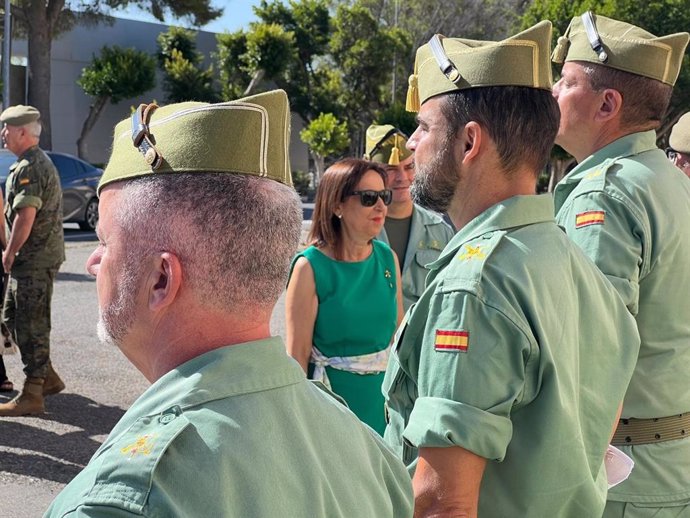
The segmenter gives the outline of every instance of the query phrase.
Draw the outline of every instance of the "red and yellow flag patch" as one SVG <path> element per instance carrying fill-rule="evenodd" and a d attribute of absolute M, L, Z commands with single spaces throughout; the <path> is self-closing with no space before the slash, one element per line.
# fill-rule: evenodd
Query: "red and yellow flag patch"
<path fill-rule="evenodd" d="M 586 211 L 576 215 L 575 228 L 580 228 L 592 225 L 600 225 L 604 224 L 605 218 L 605 211 Z"/>
<path fill-rule="evenodd" d="M 434 348 L 438 351 L 461 352 L 467 352 L 469 345 L 469 332 L 465 331 L 436 330 Z"/>

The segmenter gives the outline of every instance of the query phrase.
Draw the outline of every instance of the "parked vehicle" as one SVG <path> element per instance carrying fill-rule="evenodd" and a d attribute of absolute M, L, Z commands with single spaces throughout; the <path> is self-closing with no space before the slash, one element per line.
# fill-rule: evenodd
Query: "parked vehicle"
<path fill-rule="evenodd" d="M 96 189 L 103 171 L 76 157 L 67 154 L 54 152 L 46 152 L 55 165 L 59 173 L 63 194 L 63 222 L 77 222 L 82 230 L 95 230 L 98 220 L 98 201 Z M 9 168 L 16 159 L 15 155 L 3 148 L 0 152 L 0 182 L 4 198 L 6 180 L 9 172 Z"/>

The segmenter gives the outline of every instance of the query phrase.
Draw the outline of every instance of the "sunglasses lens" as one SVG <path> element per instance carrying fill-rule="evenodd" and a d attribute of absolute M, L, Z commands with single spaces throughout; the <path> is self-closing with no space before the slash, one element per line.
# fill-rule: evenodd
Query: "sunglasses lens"
<path fill-rule="evenodd" d="M 361 204 L 365 207 L 371 207 L 375 205 L 377 201 L 378 195 L 377 191 L 364 191 L 360 193 L 360 198 Z"/>
<path fill-rule="evenodd" d="M 385 190 L 380 192 L 379 194 L 381 197 L 385 205 L 388 206 L 392 201 L 392 191 L 387 189 Z"/>

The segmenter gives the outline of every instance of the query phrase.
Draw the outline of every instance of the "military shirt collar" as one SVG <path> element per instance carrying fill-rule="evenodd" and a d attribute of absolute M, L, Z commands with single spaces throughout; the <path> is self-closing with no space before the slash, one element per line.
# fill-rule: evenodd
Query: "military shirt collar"
<path fill-rule="evenodd" d="M 630 156 L 650 150 L 657 149 L 656 142 L 656 133 L 653 129 L 648 131 L 633 133 L 622 137 L 614 141 L 600 149 L 588 157 L 576 166 L 562 181 L 567 183 L 582 180 L 583 176 L 589 172 L 592 168 L 599 166 L 607 160 L 612 159 Z"/>
<path fill-rule="evenodd" d="M 223 347 L 208 352 L 188 361 L 169 372 L 152 384 L 135 402 L 110 435 L 114 437 L 131 424 L 131 420 L 142 416 L 159 414 L 178 404 L 183 410 L 215 400 L 237 395 L 263 391 L 298 383 L 305 379 L 305 374 L 296 362 L 287 356 L 281 337 L 272 337 L 266 339 Z"/>
<path fill-rule="evenodd" d="M 551 221 L 555 223 L 553 197 L 549 194 L 541 195 L 526 195 L 514 196 L 504 200 L 492 206 L 477 216 L 461 229 L 456 234 L 444 249 L 437 261 L 426 266 L 431 270 L 441 269 L 458 251 L 464 244 L 481 236 L 501 230 L 506 230 L 531 224 Z"/>

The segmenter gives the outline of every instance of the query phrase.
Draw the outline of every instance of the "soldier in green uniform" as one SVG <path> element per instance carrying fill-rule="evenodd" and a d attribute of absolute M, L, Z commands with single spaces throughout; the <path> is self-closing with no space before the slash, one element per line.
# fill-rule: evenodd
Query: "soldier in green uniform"
<path fill-rule="evenodd" d="M 604 517 L 690 517 L 690 393 L 687 374 L 690 363 L 690 266 L 690 183 L 680 170 L 672 165 L 656 145 L 656 132 L 667 108 L 689 38 L 687 33 L 658 37 L 634 25 L 589 13 L 573 19 L 554 52 L 554 61 L 563 64 L 562 76 L 553 89 L 562 114 L 556 142 L 575 157 L 579 164 L 557 185 L 554 196 L 558 222 L 610 280 L 636 320 L 641 339 L 639 358 L 625 398 L 622 416 L 613 443 L 634 459 L 635 467 L 629 479 L 610 491 Z M 621 343 L 636 350 L 637 343 Z"/>
<path fill-rule="evenodd" d="M 666 151 L 668 158 L 690 178 L 690 112 L 683 114 L 673 127 L 669 139 L 669 147 Z"/>
<path fill-rule="evenodd" d="M 125 516 L 292 517 L 412 517 L 411 483 L 403 465 L 378 437 L 330 394 L 308 381 L 298 363 L 288 357 L 280 338 L 270 336 L 270 320 L 274 305 L 284 289 L 290 262 L 299 244 L 302 216 L 299 198 L 292 187 L 288 157 L 290 115 L 286 93 L 279 90 L 225 103 L 213 104 L 190 102 L 158 108 L 155 104 L 141 105 L 131 118 L 116 125 L 112 154 L 100 184 L 99 245 L 87 262 L 87 270 L 96 277 L 100 311 L 99 336 L 118 347 L 153 384 L 126 413 L 86 467 L 62 492 L 46 512 L 47 517 Z"/>
<path fill-rule="evenodd" d="M 393 191 L 393 198 L 388 210 L 383 228 L 377 239 L 386 242 L 397 253 L 401 267 L 404 310 L 406 310 L 419 299 L 424 289 L 425 279 L 428 273 L 426 265 L 435 261 L 455 233 L 440 215 L 412 202 L 410 186 L 414 176 L 415 169 L 413 153 L 405 147 L 408 137 L 392 125 L 371 125 L 366 131 L 366 159 L 379 163 L 385 168 L 387 176 L 386 186 Z"/>
<path fill-rule="evenodd" d="M 41 129 L 38 110 L 30 106 L 18 105 L 6 109 L 0 116 L 0 120 L 3 124 L 2 135 L 4 146 L 17 156 L 17 161 L 11 165 L 6 185 L 5 219 L 7 234 L 7 246 L 2 255 L 4 272 L 11 274 L 10 283 L 4 303 L 4 321 L 20 349 L 26 378 L 22 392 L 13 400 L 0 406 L 0 416 L 17 416 L 42 413 L 44 409 L 44 396 L 64 390 L 64 384 L 52 367 L 50 357 L 51 301 L 55 276 L 65 257 L 62 218 L 62 193 L 58 172 L 49 158 L 38 146 Z"/>
<path fill-rule="evenodd" d="M 417 170 L 411 191 L 416 202 L 449 214 L 458 232 L 430 268 L 426 289 L 397 332 L 384 385 L 390 422 L 384 438 L 398 452 L 413 476 L 416 517 L 439 516 L 561 518 L 593 518 L 604 509 L 607 482 L 604 461 L 619 406 L 634 367 L 638 337 L 634 321 L 604 276 L 555 224 L 551 195 L 536 195 L 536 178 L 548 159 L 559 122 L 558 108 L 551 94 L 550 40 L 551 24 L 545 21 L 502 42 L 484 42 L 435 36 L 418 50 L 408 93 L 408 109 L 417 110 L 419 126 L 407 144 L 414 152 Z"/>

